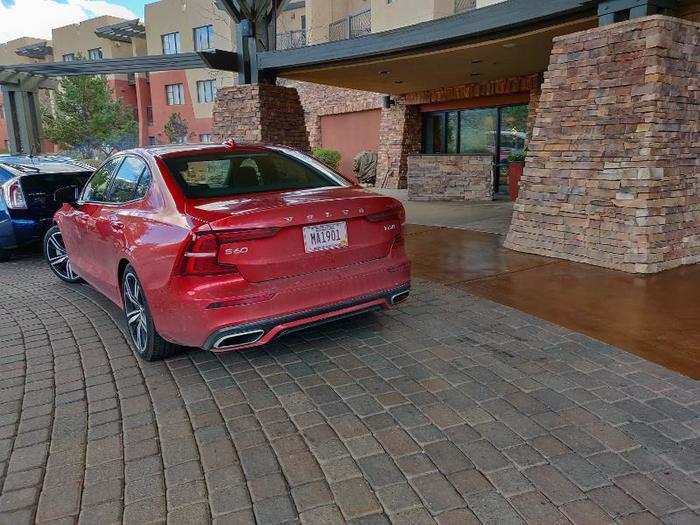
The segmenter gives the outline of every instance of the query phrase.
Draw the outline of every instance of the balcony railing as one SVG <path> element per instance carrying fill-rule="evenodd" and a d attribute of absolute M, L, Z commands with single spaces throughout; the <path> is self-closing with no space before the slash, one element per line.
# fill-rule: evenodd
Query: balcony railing
<path fill-rule="evenodd" d="M 350 38 L 354 38 L 371 33 L 371 10 L 368 9 L 357 14 L 348 16 L 329 25 L 329 41 L 337 41 Z"/>
<path fill-rule="evenodd" d="M 277 49 L 280 50 L 293 49 L 303 47 L 307 45 L 306 36 L 306 31 L 303 29 L 299 30 L 294 30 L 277 35 Z"/>
<path fill-rule="evenodd" d="M 475 9 L 476 7 L 476 0 L 455 0 L 455 14 L 460 13 Z"/>

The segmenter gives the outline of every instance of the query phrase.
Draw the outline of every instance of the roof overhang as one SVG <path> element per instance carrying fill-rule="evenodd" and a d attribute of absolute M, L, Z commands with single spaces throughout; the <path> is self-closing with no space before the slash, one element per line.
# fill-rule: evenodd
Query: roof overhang
<path fill-rule="evenodd" d="M 260 70 L 286 78 L 375 92 L 397 94 L 541 72 L 546 69 L 554 37 L 597 26 L 597 2 L 592 0 L 551 0 L 536 2 L 529 0 L 510 0 L 504 2 L 444 18 L 352 39 L 281 51 L 259 53 L 257 58 Z"/>
<path fill-rule="evenodd" d="M 48 77 L 103 74 L 152 72 L 161 71 L 194 69 L 212 67 L 224 70 L 233 71 L 237 70 L 238 58 L 236 53 L 222 50 L 204 52 L 176 54 L 170 55 L 150 55 L 138 57 L 133 57 L 97 60 L 95 61 L 83 60 L 29 64 L 21 64 L 6 66 L 0 66 L 0 72 L 8 70 L 17 73 L 26 73 Z"/>
<path fill-rule="evenodd" d="M 94 32 L 97 36 L 120 42 L 131 42 L 133 38 L 137 38 L 146 39 L 146 30 L 144 25 L 140 23 L 140 19 L 135 19 L 96 28 Z"/>
<path fill-rule="evenodd" d="M 53 53 L 52 47 L 45 41 L 43 41 L 21 47 L 15 50 L 15 54 L 26 57 L 31 58 L 39 59 L 43 59 L 47 56 Z"/>

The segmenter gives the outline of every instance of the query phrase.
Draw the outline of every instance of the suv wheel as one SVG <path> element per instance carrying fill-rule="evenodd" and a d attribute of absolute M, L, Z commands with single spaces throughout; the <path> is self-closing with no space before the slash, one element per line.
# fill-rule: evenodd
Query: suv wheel
<path fill-rule="evenodd" d="M 60 230 L 57 226 L 52 226 L 46 233 L 44 237 L 43 248 L 45 258 L 52 272 L 62 280 L 69 283 L 78 283 L 82 281 L 72 268 L 69 255 L 65 247 Z"/>
<path fill-rule="evenodd" d="M 134 269 L 128 264 L 124 271 L 122 279 L 122 294 L 125 318 L 133 348 L 140 357 L 147 361 L 162 359 L 174 353 L 175 345 L 163 339 L 156 331 L 142 287 Z"/>

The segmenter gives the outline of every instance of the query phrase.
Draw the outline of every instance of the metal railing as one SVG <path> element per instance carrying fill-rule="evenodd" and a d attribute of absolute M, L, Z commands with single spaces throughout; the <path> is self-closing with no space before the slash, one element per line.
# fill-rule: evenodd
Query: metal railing
<path fill-rule="evenodd" d="M 306 30 L 303 29 L 299 30 L 294 30 L 277 35 L 277 49 L 280 50 L 293 49 L 303 47 L 307 45 L 306 34 Z"/>
<path fill-rule="evenodd" d="M 356 14 L 348 16 L 329 25 L 329 41 L 337 41 L 350 38 L 354 38 L 371 33 L 371 8 Z"/>
<path fill-rule="evenodd" d="M 454 8 L 455 14 L 465 12 L 476 8 L 476 0 L 455 0 L 455 6 Z"/>

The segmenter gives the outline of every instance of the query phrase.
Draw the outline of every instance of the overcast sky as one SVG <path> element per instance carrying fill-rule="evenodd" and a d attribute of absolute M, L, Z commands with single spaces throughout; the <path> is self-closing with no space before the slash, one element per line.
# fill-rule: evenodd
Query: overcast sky
<path fill-rule="evenodd" d="M 0 42 L 5 42 L 21 36 L 30 36 L 47 39 L 51 39 L 51 28 L 65 25 L 102 15 L 111 15 L 126 18 L 143 18 L 143 7 L 145 3 L 150 3 L 155 0 L 4 0 L 0 0 Z"/>

